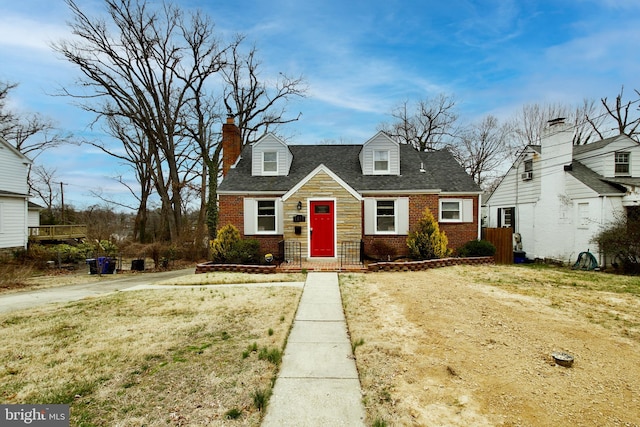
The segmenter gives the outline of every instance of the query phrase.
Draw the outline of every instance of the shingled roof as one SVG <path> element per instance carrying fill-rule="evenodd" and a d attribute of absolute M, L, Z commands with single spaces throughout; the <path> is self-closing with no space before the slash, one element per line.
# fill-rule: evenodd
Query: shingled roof
<path fill-rule="evenodd" d="M 579 162 L 574 160 L 571 164 L 571 169 L 568 173 L 571 175 L 594 191 L 601 195 L 615 195 L 624 194 L 626 191 L 624 187 L 618 183 L 613 182 L 609 179 L 605 180 L 606 179 L 586 166 Z"/>
<path fill-rule="evenodd" d="M 359 159 L 359 154 L 363 145 L 289 145 L 293 158 L 288 176 L 251 176 L 251 162 L 252 150 L 250 145 L 242 150 L 240 161 L 230 170 L 218 188 L 218 193 L 233 192 L 287 192 L 317 167 L 322 164 L 333 172 L 355 190 L 362 193 L 403 191 L 430 191 L 480 193 L 481 189 L 456 161 L 449 151 L 443 150 L 428 152 L 418 152 L 409 145 L 400 145 L 400 176 L 390 175 L 363 175 Z M 422 165 L 425 172 L 420 171 Z"/>

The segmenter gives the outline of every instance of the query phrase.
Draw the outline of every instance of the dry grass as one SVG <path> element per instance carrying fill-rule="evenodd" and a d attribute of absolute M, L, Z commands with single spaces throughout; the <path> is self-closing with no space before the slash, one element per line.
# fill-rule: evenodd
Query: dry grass
<path fill-rule="evenodd" d="M 119 293 L 56 307 L 16 312 L 0 316 L 0 398 L 3 403 L 65 403 L 71 405 L 71 425 L 148 426 L 171 425 L 224 425 L 231 422 L 225 416 L 241 414 L 234 424 L 259 426 L 262 414 L 254 405 L 254 396 L 270 390 L 278 368 L 273 362 L 258 357 L 259 350 L 265 348 L 273 352 L 283 349 L 301 292 L 299 287 L 272 288 L 178 289 Z"/>
<path fill-rule="evenodd" d="M 350 334 L 354 342 L 363 341 L 355 350 L 368 420 L 379 425 L 515 426 L 600 425 L 640 425 L 640 344 L 640 278 L 616 276 L 600 273 L 525 266 L 459 266 L 421 272 L 341 275 L 341 288 Z M 576 358 L 573 368 L 558 367 L 550 356 L 553 351 L 568 352 Z"/>
<path fill-rule="evenodd" d="M 296 282 L 304 282 L 306 279 L 306 275 L 301 273 L 286 273 L 254 274 L 227 272 L 212 272 L 210 273 L 186 275 L 181 277 L 158 282 L 155 284 L 162 285 L 195 286 L 200 285 L 223 284 L 252 283 Z"/>

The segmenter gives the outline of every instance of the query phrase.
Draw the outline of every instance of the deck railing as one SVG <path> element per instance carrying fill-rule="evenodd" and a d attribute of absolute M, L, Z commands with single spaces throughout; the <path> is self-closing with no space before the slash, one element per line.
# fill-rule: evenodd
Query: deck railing
<path fill-rule="evenodd" d="M 44 225 L 46 226 L 29 227 L 29 239 L 38 241 L 41 240 L 59 240 L 70 239 L 85 238 L 87 234 L 87 225 Z"/>

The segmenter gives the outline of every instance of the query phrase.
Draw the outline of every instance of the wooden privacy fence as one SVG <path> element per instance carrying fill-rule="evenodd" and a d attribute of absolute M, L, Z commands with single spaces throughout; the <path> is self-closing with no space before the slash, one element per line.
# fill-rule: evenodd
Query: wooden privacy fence
<path fill-rule="evenodd" d="M 513 249 L 513 245 L 512 228 L 485 228 L 484 233 L 484 239 L 492 243 L 496 248 L 496 252 L 494 258 L 496 264 L 513 264 L 514 260 Z"/>

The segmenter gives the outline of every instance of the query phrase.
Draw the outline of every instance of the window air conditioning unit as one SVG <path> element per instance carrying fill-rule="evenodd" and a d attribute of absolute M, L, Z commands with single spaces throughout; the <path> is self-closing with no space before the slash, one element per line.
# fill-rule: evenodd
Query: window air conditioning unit
<path fill-rule="evenodd" d="M 523 180 L 531 180 L 533 178 L 533 174 L 530 170 L 529 172 L 525 172 L 521 174 L 522 181 Z"/>

